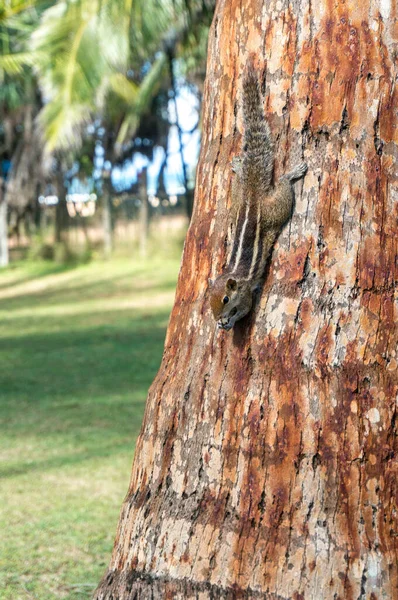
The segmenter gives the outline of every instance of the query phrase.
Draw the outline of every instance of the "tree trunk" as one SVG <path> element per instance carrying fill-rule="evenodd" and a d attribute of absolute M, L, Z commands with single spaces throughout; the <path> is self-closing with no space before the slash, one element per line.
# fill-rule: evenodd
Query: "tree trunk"
<path fill-rule="evenodd" d="M 147 185 L 147 169 L 145 166 L 139 176 L 139 182 L 140 210 L 139 216 L 140 234 L 140 254 L 141 258 L 146 258 L 147 254 L 148 237 L 149 227 L 149 207 Z"/>
<path fill-rule="evenodd" d="M 2 178 L 0 176 L 0 268 L 7 266 L 9 262 L 8 241 L 8 231 L 7 208 L 7 204 L 5 195 L 4 190 L 4 183 Z"/>
<path fill-rule="evenodd" d="M 44 171 L 43 146 L 39 131 L 33 131 L 34 117 L 33 105 L 27 105 L 24 109 L 24 130 L 23 135 L 16 146 L 11 159 L 11 168 L 8 174 L 6 190 L 7 203 L 11 214 L 11 221 L 23 220 L 27 207 L 33 208 L 36 202 L 37 196 L 37 192 L 43 183 L 44 179 Z"/>
<path fill-rule="evenodd" d="M 187 188 L 185 194 L 186 206 L 186 210 L 189 221 L 192 217 L 194 200 L 194 190 L 192 190 Z"/>
<path fill-rule="evenodd" d="M 95 599 L 170 598 L 265 598 L 271 600 L 374 600 L 398 598 L 398 398 L 396 310 L 393 291 L 397 280 L 397 163 L 398 149 L 396 72 L 393 64 L 398 50 L 398 22 L 392 3 L 379 0 L 293 0 L 219 0 L 210 36 L 208 74 L 205 90 L 203 137 L 193 218 L 187 237 L 174 307 L 169 325 L 161 368 L 149 393 L 144 421 L 137 445 L 130 487 L 122 509 L 110 567 L 95 595 Z M 304 157 L 310 167 L 304 182 L 296 184 L 296 204 L 293 216 L 276 243 L 264 289 L 251 315 L 237 324 L 232 332 L 216 331 L 207 296 L 207 279 L 220 273 L 230 243 L 227 222 L 231 183 L 230 161 L 241 145 L 242 116 L 239 102 L 243 70 L 250 54 L 254 52 L 266 98 L 265 107 L 276 142 L 276 177 Z"/>
<path fill-rule="evenodd" d="M 102 209 L 104 244 L 104 253 L 107 258 L 111 256 L 113 249 L 113 234 L 112 211 L 111 186 L 110 174 L 108 178 L 104 176 L 103 183 Z"/>
<path fill-rule="evenodd" d="M 183 183 L 185 190 L 186 204 L 186 208 L 188 219 L 190 220 L 192 216 L 193 206 L 193 191 L 188 189 L 189 182 L 188 181 L 187 166 L 185 162 L 184 155 L 183 132 L 179 117 L 177 99 L 177 88 L 174 73 L 174 61 L 175 47 L 170 46 L 168 50 L 168 59 L 171 88 L 171 97 L 174 103 L 175 119 L 174 125 L 176 125 L 179 143 L 179 149 L 183 179 Z"/>
<path fill-rule="evenodd" d="M 58 244 L 62 243 L 67 244 L 67 232 L 69 224 L 69 216 L 66 204 L 66 192 L 64 180 L 64 175 L 65 170 L 60 160 L 58 166 L 57 179 L 56 177 L 58 202 L 56 205 L 55 214 L 55 242 Z"/>

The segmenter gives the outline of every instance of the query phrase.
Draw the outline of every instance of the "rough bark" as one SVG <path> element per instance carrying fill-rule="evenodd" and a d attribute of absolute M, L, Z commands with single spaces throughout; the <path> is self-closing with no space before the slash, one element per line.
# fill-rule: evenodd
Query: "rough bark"
<path fill-rule="evenodd" d="M 193 218 L 186 241 L 174 308 L 168 329 L 162 365 L 149 394 L 144 421 L 137 445 L 130 487 L 123 506 L 109 570 L 95 594 L 95 599 L 170 598 L 261 598 L 285 600 L 398 599 L 398 521 L 397 342 L 395 288 L 397 277 L 397 92 L 395 87 L 398 26 L 395 4 L 385 0 L 293 0 L 219 0 L 212 28 L 205 95 L 203 137 Z M 226 225 L 231 183 L 230 160 L 240 146 L 241 111 L 238 98 L 243 70 L 249 54 L 255 52 L 266 98 L 265 106 L 277 143 L 276 176 L 303 156 L 310 167 L 303 184 L 297 184 L 295 213 L 275 247 L 267 281 L 252 315 L 229 333 L 217 331 L 208 306 L 207 277 L 216 275 L 224 263 L 230 241 Z"/>

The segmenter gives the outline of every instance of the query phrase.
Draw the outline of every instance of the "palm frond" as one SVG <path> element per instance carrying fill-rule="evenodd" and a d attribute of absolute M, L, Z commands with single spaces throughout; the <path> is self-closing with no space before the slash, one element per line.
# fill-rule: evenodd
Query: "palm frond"
<path fill-rule="evenodd" d="M 0 55 L 0 70 L 4 70 L 10 76 L 22 73 L 25 66 L 33 66 L 38 57 L 31 52 L 17 52 L 6 55 Z"/>
<path fill-rule="evenodd" d="M 85 105 L 65 105 L 62 95 L 46 105 L 39 114 L 38 121 L 39 127 L 44 137 L 46 154 L 50 154 L 56 150 L 66 150 L 71 149 L 78 150 L 82 142 L 82 134 L 84 130 L 84 126 L 90 122 L 90 109 Z"/>
<path fill-rule="evenodd" d="M 49 151 L 69 145 L 76 147 L 81 141 L 81 127 L 90 119 L 98 118 L 118 130 L 117 143 L 120 147 L 136 130 L 142 117 L 162 83 L 167 58 L 163 50 L 164 42 L 170 36 L 179 43 L 203 4 L 214 0 L 56 0 L 44 12 L 39 26 L 33 34 L 31 47 L 40 56 L 35 65 L 47 105 L 39 116 Z M 148 62 L 148 57 L 157 57 L 142 80 L 142 74 Z M 31 0 L 7 0 L 11 2 L 28 2 Z M 19 68 L 16 61 L 11 68 Z"/>
<path fill-rule="evenodd" d="M 2 4 L 0 7 L 0 24 L 2 24 L 7 20 L 28 10 L 32 8 L 37 8 L 37 6 L 40 2 L 40 0 L 3 0 Z"/>
<path fill-rule="evenodd" d="M 113 73 L 109 79 L 109 85 L 110 89 L 128 105 L 136 104 L 137 99 L 137 95 L 139 90 L 139 86 L 134 82 L 129 80 L 124 74 L 120 73 Z"/>
<path fill-rule="evenodd" d="M 119 129 L 118 135 L 116 141 L 117 147 L 120 148 L 127 139 L 129 137 L 133 136 L 138 126 L 140 118 L 161 85 L 165 69 L 167 65 L 167 56 L 162 52 L 158 56 L 154 63 L 144 78 L 137 91 L 135 102 L 127 111 Z"/>
<path fill-rule="evenodd" d="M 84 0 L 79 0 L 74 3 L 61 2 L 53 6 L 44 13 L 41 24 L 32 37 L 32 49 L 39 51 L 42 58 L 37 65 L 40 80 L 47 102 L 40 116 L 40 122 L 46 142 L 46 150 L 50 152 L 58 148 L 65 149 L 68 145 L 75 148 L 81 145 L 81 129 L 97 109 L 97 95 L 106 66 L 98 50 L 97 19 L 96 6 Z"/>

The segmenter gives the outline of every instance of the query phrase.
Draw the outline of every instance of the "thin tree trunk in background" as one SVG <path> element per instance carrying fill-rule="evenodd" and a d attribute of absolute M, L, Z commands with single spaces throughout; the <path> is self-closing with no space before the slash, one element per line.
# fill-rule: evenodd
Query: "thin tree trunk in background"
<path fill-rule="evenodd" d="M 57 184 L 57 189 L 58 203 L 56 204 L 55 215 L 55 242 L 59 244 L 60 242 L 67 243 L 67 233 L 69 222 L 69 216 L 66 204 L 66 193 L 63 175 L 64 171 L 62 164 L 59 164 L 56 182 Z"/>
<path fill-rule="evenodd" d="M 47 233 L 48 219 L 47 211 L 45 206 L 44 205 L 40 212 L 40 231 L 41 235 L 45 235 Z"/>
<path fill-rule="evenodd" d="M 264 598 L 270 600 L 398 600 L 398 369 L 395 288 L 397 280 L 397 166 L 398 148 L 396 70 L 398 22 L 391 3 L 378 0 L 317 0 L 219 0 L 212 28 L 204 102 L 203 138 L 198 172 L 194 213 L 188 234 L 161 367 L 150 391 L 141 433 L 137 445 L 130 486 L 122 509 L 111 563 L 95 595 L 96 600 L 164 598 Z M 242 121 L 240 99 L 243 72 L 251 52 L 255 54 L 265 96 L 265 107 L 276 142 L 276 176 L 305 157 L 309 167 L 304 183 L 297 183 L 294 216 L 282 233 L 275 248 L 267 281 L 253 313 L 228 333 L 216 330 L 207 297 L 207 278 L 219 274 L 229 249 L 228 218 L 231 183 L 230 162 L 241 146 Z"/>
<path fill-rule="evenodd" d="M 33 208 L 32 210 L 26 209 L 24 215 L 24 228 L 26 237 L 31 241 L 32 233 L 32 228 L 33 214 L 32 216 Z"/>
<path fill-rule="evenodd" d="M 188 189 L 187 188 L 185 193 L 186 205 L 186 209 L 189 220 L 190 219 L 192 218 L 194 199 L 194 190 Z"/>
<path fill-rule="evenodd" d="M 55 240 L 57 244 L 62 242 L 67 243 L 67 235 L 69 215 L 68 216 L 67 210 L 66 203 L 64 198 L 60 197 L 57 206 L 56 204 L 55 219 Z"/>
<path fill-rule="evenodd" d="M 193 206 L 193 190 L 188 190 L 188 179 L 187 168 L 184 157 L 183 133 L 179 119 L 179 116 L 177 102 L 177 90 L 173 67 L 174 53 L 175 49 L 168 49 L 168 59 L 171 87 L 172 97 L 174 105 L 175 115 L 175 124 L 178 134 L 179 146 L 179 150 L 182 169 L 183 177 L 183 184 L 185 189 L 186 207 L 188 219 L 190 220 L 192 216 Z"/>
<path fill-rule="evenodd" d="M 112 182 L 112 170 L 115 159 L 115 142 L 113 130 L 111 126 L 104 124 L 105 135 L 102 141 L 104 152 L 104 162 L 102 174 L 102 184 L 103 188 L 102 201 L 103 242 L 104 246 L 104 253 L 105 257 L 109 258 L 113 251 L 114 242 L 113 237 L 114 226 L 113 215 L 112 193 L 113 189 Z"/>
<path fill-rule="evenodd" d="M 4 183 L 2 178 L 0 176 L 0 268 L 9 265 L 8 238 L 8 233 L 7 210 L 7 204 L 4 191 Z"/>
<path fill-rule="evenodd" d="M 149 227 L 149 209 L 147 185 L 147 169 L 145 166 L 142 170 L 139 176 L 139 187 L 140 209 L 139 217 L 140 237 L 140 254 L 142 258 L 146 258 L 147 254 L 148 237 Z"/>
<path fill-rule="evenodd" d="M 55 242 L 58 243 L 62 242 L 67 243 L 67 235 L 69 216 L 67 210 L 65 199 L 64 195 L 59 195 L 59 200 L 56 206 L 55 215 Z"/>
<path fill-rule="evenodd" d="M 113 249 L 113 234 L 112 211 L 111 186 L 110 176 L 108 177 L 104 177 L 103 184 L 102 209 L 103 225 L 104 247 L 104 252 L 105 256 L 109 258 L 111 256 Z"/>
<path fill-rule="evenodd" d="M 39 233 L 41 234 L 43 232 L 42 228 L 42 224 L 41 211 L 39 200 L 40 191 L 40 187 L 41 186 L 37 185 L 36 190 L 36 195 L 33 206 L 33 220 L 36 234 Z"/>

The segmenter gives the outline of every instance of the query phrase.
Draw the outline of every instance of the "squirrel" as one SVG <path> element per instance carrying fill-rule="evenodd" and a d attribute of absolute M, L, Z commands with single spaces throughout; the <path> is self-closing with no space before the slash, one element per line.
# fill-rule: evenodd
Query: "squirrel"
<path fill-rule="evenodd" d="M 308 166 L 303 162 L 280 179 L 277 184 L 273 186 L 274 148 L 269 126 L 263 114 L 262 98 L 257 74 L 252 60 L 246 70 L 243 80 L 243 119 L 244 123 L 243 154 L 234 158 L 231 164 L 233 173 L 231 215 L 234 226 L 234 235 L 231 253 L 224 271 L 213 281 L 209 279 L 210 288 L 210 305 L 219 329 L 231 330 L 236 322 L 248 314 L 252 307 L 254 290 L 257 290 L 264 276 L 265 268 L 272 248 L 282 228 L 292 215 L 294 197 L 293 182 L 304 177 Z"/>

